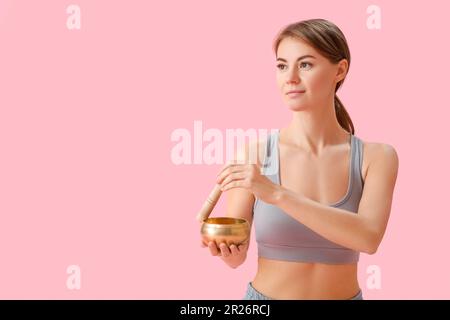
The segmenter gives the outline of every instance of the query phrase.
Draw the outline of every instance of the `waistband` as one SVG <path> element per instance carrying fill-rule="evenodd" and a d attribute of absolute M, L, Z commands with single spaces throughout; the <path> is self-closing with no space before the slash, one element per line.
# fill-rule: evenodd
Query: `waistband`
<path fill-rule="evenodd" d="M 273 299 L 267 296 L 266 296 L 254 288 L 251 282 L 248 282 L 247 287 L 246 296 L 245 294 L 244 300 L 273 300 Z M 362 292 L 360 289 L 359 291 L 356 295 L 349 299 L 347 300 L 364 300 L 363 297 Z"/>

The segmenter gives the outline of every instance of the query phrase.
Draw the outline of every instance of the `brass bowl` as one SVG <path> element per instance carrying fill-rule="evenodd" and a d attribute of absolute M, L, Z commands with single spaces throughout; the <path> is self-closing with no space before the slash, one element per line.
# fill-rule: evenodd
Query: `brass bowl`
<path fill-rule="evenodd" d="M 210 241 L 215 241 L 217 246 L 223 242 L 229 246 L 232 244 L 239 245 L 244 243 L 249 240 L 250 230 L 250 225 L 246 219 L 227 217 L 215 217 L 209 218 L 203 221 L 200 232 L 201 232 L 203 242 L 206 244 Z"/>

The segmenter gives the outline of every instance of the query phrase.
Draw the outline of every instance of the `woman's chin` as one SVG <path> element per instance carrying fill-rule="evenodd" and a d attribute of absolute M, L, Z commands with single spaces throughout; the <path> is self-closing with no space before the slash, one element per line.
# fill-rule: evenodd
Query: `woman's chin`
<path fill-rule="evenodd" d="M 289 109 L 293 111 L 302 111 L 307 110 L 307 106 L 303 104 L 288 104 Z"/>

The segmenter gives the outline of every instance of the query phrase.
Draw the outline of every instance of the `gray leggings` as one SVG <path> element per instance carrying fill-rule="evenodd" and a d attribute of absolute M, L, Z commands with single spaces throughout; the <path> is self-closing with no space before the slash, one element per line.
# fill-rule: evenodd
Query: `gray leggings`
<path fill-rule="evenodd" d="M 243 300 L 272 300 L 272 299 L 264 295 L 258 291 L 252 286 L 251 282 L 249 282 L 247 286 L 247 290 Z M 363 300 L 362 291 L 359 291 L 358 294 L 348 300 Z"/>

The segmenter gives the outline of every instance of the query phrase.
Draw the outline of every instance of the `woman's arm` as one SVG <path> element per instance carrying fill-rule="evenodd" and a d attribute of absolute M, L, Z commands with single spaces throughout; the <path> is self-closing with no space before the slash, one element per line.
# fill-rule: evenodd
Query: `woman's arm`
<path fill-rule="evenodd" d="M 250 232 L 252 228 L 253 216 L 253 209 L 255 198 L 251 191 L 243 188 L 236 188 L 227 192 L 227 203 L 225 216 L 239 218 L 243 218 L 247 220 L 250 226 Z M 226 264 L 232 268 L 236 268 L 246 261 L 247 253 L 251 239 L 251 234 L 249 234 L 249 238 L 246 243 L 238 246 L 232 244 L 229 248 L 225 243 L 218 244 L 212 243 L 208 244 L 211 254 L 214 256 L 221 254 L 221 258 Z M 259 141 L 255 141 L 244 145 L 244 150 L 242 150 L 236 155 L 234 160 L 240 160 L 245 163 L 259 162 L 263 159 L 264 153 L 264 142 Z"/>
<path fill-rule="evenodd" d="M 277 190 L 273 203 L 292 217 L 319 234 L 331 241 L 350 249 L 371 254 L 376 252 L 385 232 L 390 214 L 393 193 L 398 171 L 398 155 L 391 145 L 381 144 L 369 166 L 357 214 L 349 211 L 324 205 L 282 187 Z"/>

